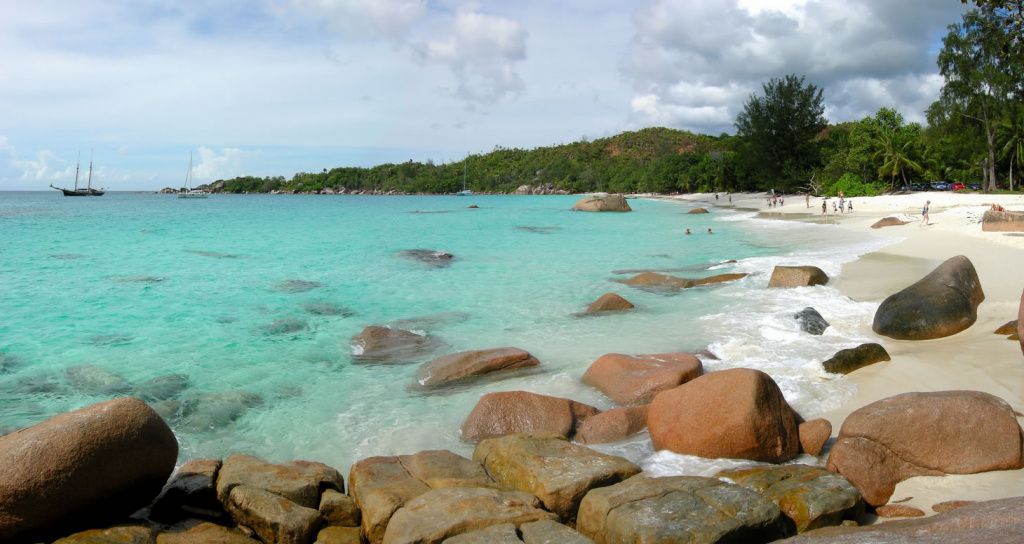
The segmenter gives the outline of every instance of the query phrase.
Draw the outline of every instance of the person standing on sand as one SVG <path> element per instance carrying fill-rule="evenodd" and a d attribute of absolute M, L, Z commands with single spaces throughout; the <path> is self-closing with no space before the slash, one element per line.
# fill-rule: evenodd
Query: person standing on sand
<path fill-rule="evenodd" d="M 810 198 L 810 194 L 806 192 L 805 197 L 806 207 L 809 208 L 810 208 L 809 200 Z"/>
<path fill-rule="evenodd" d="M 928 200 L 922 209 L 922 221 L 919 226 L 923 226 L 929 224 L 929 210 L 930 200 Z"/>
<path fill-rule="evenodd" d="M 822 209 L 822 215 L 827 215 L 827 200 L 823 198 L 821 207 Z"/>
<path fill-rule="evenodd" d="M 847 209 L 848 213 L 852 213 L 853 211 L 853 201 L 851 200 L 847 202 Z"/>

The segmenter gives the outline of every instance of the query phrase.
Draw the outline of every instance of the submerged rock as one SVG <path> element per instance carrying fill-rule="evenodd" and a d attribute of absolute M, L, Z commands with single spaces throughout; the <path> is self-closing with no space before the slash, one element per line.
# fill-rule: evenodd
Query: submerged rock
<path fill-rule="evenodd" d="M 153 284 L 165 281 L 165 278 L 157 276 L 141 275 L 130 275 L 126 276 L 112 276 L 111 279 L 118 283 L 144 283 Z"/>
<path fill-rule="evenodd" d="M 703 278 L 689 279 L 653 272 L 643 272 L 625 280 L 614 280 L 621 283 L 644 290 L 659 292 L 675 292 L 683 289 L 728 282 L 741 279 L 749 275 L 745 273 L 728 273 L 715 275 Z"/>
<path fill-rule="evenodd" d="M 453 311 L 451 312 L 443 312 L 395 320 L 389 323 L 390 327 L 396 329 L 403 329 L 413 331 L 424 331 L 429 332 L 444 327 L 464 322 L 470 318 L 470 314 L 465 312 Z"/>
<path fill-rule="evenodd" d="M 963 256 L 957 256 L 946 261 L 919 281 L 897 293 L 889 296 L 882 302 L 875 314 L 872 329 L 878 334 L 901 340 L 924 340 L 944 337 L 963 331 L 972 325 L 977 317 L 977 307 L 985 298 L 976 270 L 970 260 Z"/>
<path fill-rule="evenodd" d="M 796 415 L 771 377 L 758 370 L 740 368 L 709 373 L 675 388 L 659 393 L 652 402 L 648 414 L 648 428 L 655 450 L 667 449 L 673 452 L 710 458 L 734 458 L 776 463 L 785 462 L 797 456 L 800 448 Z"/>
<path fill-rule="evenodd" d="M 292 294 L 295 293 L 305 292 L 322 287 L 322 283 L 315 281 L 296 279 L 288 279 L 280 282 L 274 286 L 274 290 L 279 292 Z"/>
<path fill-rule="evenodd" d="M 80 365 L 66 369 L 65 374 L 70 384 L 81 393 L 88 395 L 111 395 L 127 393 L 131 388 L 130 384 L 123 377 L 118 374 L 93 365 Z"/>
<path fill-rule="evenodd" d="M 530 433 L 512 435 L 482 440 L 475 450 L 472 457 L 483 465 L 501 486 L 531 493 L 542 501 L 546 509 L 557 514 L 564 520 L 574 519 L 582 497 L 591 489 L 616 483 L 639 473 L 641 469 L 624 458 L 608 455 L 569 442 L 562 436 L 555 434 Z"/>
<path fill-rule="evenodd" d="M 552 234 L 562 229 L 560 227 L 550 226 L 516 226 L 515 229 L 521 231 L 539 234 Z"/>
<path fill-rule="evenodd" d="M 178 427 L 183 430 L 190 432 L 202 432 L 215 430 L 225 427 L 244 415 L 249 409 L 263 405 L 263 398 L 257 394 L 241 391 L 226 391 L 220 392 L 198 394 L 184 400 L 179 409 L 180 419 Z"/>
<path fill-rule="evenodd" d="M 403 363 L 419 361 L 439 347 L 440 342 L 433 336 L 417 334 L 407 330 L 378 326 L 368 326 L 358 335 L 353 338 L 351 344 L 353 352 L 353 358 L 358 362 L 387 363 Z"/>
<path fill-rule="evenodd" d="M 206 257 L 221 259 L 232 259 L 240 257 L 240 255 L 234 254 L 217 252 L 213 251 L 199 250 L 186 250 L 189 252 L 198 255 Z"/>
<path fill-rule="evenodd" d="M 785 288 L 807 286 L 823 285 L 828 283 L 829 279 L 828 275 L 818 267 L 810 266 L 776 266 L 774 269 L 768 285 L 769 288 Z"/>
<path fill-rule="evenodd" d="M 145 381 L 135 386 L 133 391 L 133 395 L 147 402 L 167 400 L 186 390 L 189 384 L 189 380 L 187 376 L 183 374 L 169 374 L 171 375 L 158 376 Z"/>
<path fill-rule="evenodd" d="M 297 318 L 281 318 L 267 324 L 260 326 L 260 331 L 265 334 L 270 335 L 282 335 L 298 333 L 308 328 L 308 324 L 305 320 Z"/>
<path fill-rule="evenodd" d="M 98 346 L 107 346 L 122 345 L 131 342 L 134 338 L 128 335 L 112 334 L 106 334 L 102 335 L 96 335 L 92 336 L 88 339 L 89 343 Z"/>
<path fill-rule="evenodd" d="M 428 265 L 432 267 L 439 268 L 447 267 L 454 261 L 455 257 L 453 254 L 441 251 L 426 249 L 412 249 L 399 251 L 399 256 L 411 260 L 417 261 Z"/>
<path fill-rule="evenodd" d="M 827 468 L 843 475 L 860 490 L 869 505 L 878 506 L 887 503 L 898 482 L 919 475 L 970 474 L 994 470 L 1018 469 L 1024 466 L 1022 455 L 1022 431 L 1012 408 L 1003 400 L 990 394 L 973 391 L 944 391 L 924 393 L 907 393 L 880 400 L 856 410 L 847 417 L 830 452 Z"/>
<path fill-rule="evenodd" d="M 710 212 L 705 208 L 699 207 L 691 209 L 686 213 L 691 214 L 706 214 Z"/>
<path fill-rule="evenodd" d="M 549 432 L 571 437 L 581 422 L 600 411 L 594 407 L 568 399 L 537 394 L 524 391 L 493 392 L 482 396 L 463 424 L 461 430 L 463 440 L 474 442 L 487 438 L 498 437 L 514 433 L 533 432 Z"/>
<path fill-rule="evenodd" d="M 826 329 L 831 325 L 823 318 L 817 310 L 812 307 L 807 307 L 792 316 L 799 322 L 801 330 L 813 335 L 822 335 Z"/>
<path fill-rule="evenodd" d="M 447 355 L 423 364 L 418 369 L 416 375 L 416 385 L 425 388 L 440 387 L 470 380 L 498 372 L 503 372 L 539 366 L 540 362 L 526 350 L 510 347 L 490 349 L 461 352 Z"/>
<path fill-rule="evenodd" d="M 12 354 L 6 352 L 0 351 L 0 374 L 4 374 L 11 373 L 23 365 L 23 361 L 18 357 Z"/>
<path fill-rule="evenodd" d="M 26 429 L 0 437 L 0 540 L 7 541 L 38 531 L 53 533 L 67 532 L 88 523 L 93 525 L 125 516 L 146 505 L 155 497 L 173 470 L 178 452 L 178 445 L 173 433 L 156 413 L 142 402 L 132 398 L 120 398 L 59 415 Z"/>
<path fill-rule="evenodd" d="M 784 514 L 793 521 L 798 533 L 821 527 L 838 525 L 845 519 L 855 519 L 864 512 L 864 505 L 860 493 L 850 482 L 841 476 L 821 468 L 804 465 L 785 465 L 722 471 L 715 476 L 752 490 L 776 503 Z"/>
<path fill-rule="evenodd" d="M 303 309 L 309 314 L 321 316 L 333 316 L 350 317 L 356 314 L 350 308 L 330 302 L 311 302 L 303 305 Z"/>
<path fill-rule="evenodd" d="M 600 212 L 627 212 L 632 211 L 624 196 L 617 194 L 608 194 L 606 195 L 593 195 L 584 197 L 575 203 L 571 210 L 577 211 Z"/>
<path fill-rule="evenodd" d="M 841 350 L 822 363 L 824 370 L 831 373 L 846 374 L 878 362 L 890 361 L 891 359 L 887 351 L 878 343 L 867 343 L 854 348 Z"/>
<path fill-rule="evenodd" d="M 741 486 L 710 478 L 683 476 L 656 478 L 640 475 L 610 486 L 591 490 L 584 498 L 579 509 L 576 527 L 579 532 L 599 543 L 613 543 L 626 542 L 642 544 L 669 543 L 764 543 L 788 536 L 790 532 L 786 519 L 776 504 L 755 492 Z"/>
<path fill-rule="evenodd" d="M 598 314 L 611 312 L 615 312 L 633 309 L 635 306 L 629 301 L 615 293 L 608 292 L 604 294 L 588 306 L 584 312 L 586 314 Z"/>

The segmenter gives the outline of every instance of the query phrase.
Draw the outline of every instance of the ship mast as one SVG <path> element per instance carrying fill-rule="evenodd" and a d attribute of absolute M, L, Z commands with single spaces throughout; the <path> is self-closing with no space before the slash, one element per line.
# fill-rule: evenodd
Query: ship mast
<path fill-rule="evenodd" d="M 93 167 L 93 153 L 91 148 L 90 155 L 90 161 L 88 179 L 88 184 L 87 188 L 91 191 L 91 178 Z"/>
<path fill-rule="evenodd" d="M 79 150 L 78 158 L 76 162 L 76 172 L 75 183 L 74 187 L 77 192 L 77 186 L 79 177 L 80 163 L 80 152 Z"/>

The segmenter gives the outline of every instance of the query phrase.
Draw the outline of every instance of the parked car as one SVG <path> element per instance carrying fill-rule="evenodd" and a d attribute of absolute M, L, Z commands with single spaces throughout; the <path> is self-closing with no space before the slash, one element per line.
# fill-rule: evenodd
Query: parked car
<path fill-rule="evenodd" d="M 935 181 L 930 184 L 931 189 L 937 191 L 944 191 L 949 189 L 949 183 L 942 181 Z"/>
<path fill-rule="evenodd" d="M 964 183 L 958 182 L 954 182 L 950 184 L 949 190 L 954 191 L 958 191 L 963 190 L 966 188 Z"/>
<path fill-rule="evenodd" d="M 910 188 L 915 191 L 924 191 L 928 189 L 929 188 L 927 184 L 915 182 L 916 183 L 911 183 Z"/>
<path fill-rule="evenodd" d="M 968 185 L 969 189 L 977 191 L 981 190 L 981 188 L 980 184 L 976 183 L 972 183 Z"/>

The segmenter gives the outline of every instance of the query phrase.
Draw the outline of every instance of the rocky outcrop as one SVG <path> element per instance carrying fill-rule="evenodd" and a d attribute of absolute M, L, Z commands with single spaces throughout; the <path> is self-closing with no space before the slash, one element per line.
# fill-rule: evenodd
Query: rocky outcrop
<path fill-rule="evenodd" d="M 582 377 L 583 383 L 596 387 L 615 402 L 622 405 L 640 405 L 650 403 L 656 394 L 662 391 L 674 388 L 703 374 L 703 365 L 697 357 L 688 353 L 675 353 L 640 355 L 635 356 L 611 353 L 600 357 L 592 363 Z"/>
<path fill-rule="evenodd" d="M 609 544 L 625 542 L 641 544 L 672 543 L 712 543 L 739 542 L 762 543 L 788 536 L 787 520 L 772 501 L 746 488 L 711 478 L 682 476 L 658 478 L 636 476 L 617 484 L 591 490 L 582 501 L 576 523 L 577 530 L 598 544 Z"/>
<path fill-rule="evenodd" d="M 829 279 L 828 275 L 818 267 L 810 266 L 775 266 L 768 285 L 769 288 L 784 288 L 823 285 L 828 283 Z"/>
<path fill-rule="evenodd" d="M 632 277 L 624 280 L 614 280 L 627 285 L 652 292 L 674 292 L 684 289 L 739 280 L 747 276 L 747 273 L 728 273 L 715 275 L 703 278 L 691 279 L 683 278 L 655 272 L 642 272 Z"/>
<path fill-rule="evenodd" d="M 875 229 L 892 226 L 901 226 L 909 223 L 897 217 L 885 217 L 872 224 L 870 228 Z"/>
<path fill-rule="evenodd" d="M 125 524 L 102 529 L 92 529 L 83 531 L 55 540 L 53 544 L 150 544 L 153 538 L 152 529 L 144 525 Z"/>
<path fill-rule="evenodd" d="M 56 416 L 34 426 L 0 437 L 0 542 L 35 531 L 66 532 L 87 521 L 93 524 L 126 515 L 148 504 L 159 492 L 173 471 L 178 452 L 177 441 L 165 422 L 142 401 L 132 398 L 119 398 Z"/>
<path fill-rule="evenodd" d="M 422 263 L 435 268 L 443 268 L 449 266 L 454 261 L 455 257 L 452 253 L 427 249 L 411 249 L 405 250 L 399 252 L 399 256 Z"/>
<path fill-rule="evenodd" d="M 706 374 L 678 387 L 659 393 L 652 402 L 648 414 L 648 429 L 655 449 L 710 458 L 738 458 L 777 463 L 793 459 L 799 452 L 798 423 L 795 413 L 787 403 L 778 386 L 766 373 L 752 369 L 732 369 Z"/>
<path fill-rule="evenodd" d="M 985 298 L 978 276 L 972 263 L 965 256 L 957 256 L 946 261 L 918 282 L 886 298 L 875 313 L 872 329 L 878 334 L 901 340 L 924 340 L 950 336 L 966 329 L 974 323 L 977 317 L 977 307 Z"/>
<path fill-rule="evenodd" d="M 889 353 L 878 343 L 867 343 L 854 348 L 841 350 L 821 364 L 826 372 L 840 374 L 847 374 L 863 367 L 880 362 L 891 360 Z"/>
<path fill-rule="evenodd" d="M 705 208 L 699 207 L 691 209 L 686 213 L 691 214 L 705 214 L 710 212 Z"/>
<path fill-rule="evenodd" d="M 217 477 L 216 487 L 217 497 L 222 503 L 226 503 L 232 488 L 241 485 L 266 491 L 285 498 L 303 507 L 314 509 L 318 508 L 322 491 L 329 489 L 340 490 L 344 489 L 343 479 L 337 470 L 322 463 L 297 460 L 282 464 L 272 464 L 252 456 L 235 454 L 230 456 L 224 460 Z"/>
<path fill-rule="evenodd" d="M 327 526 L 359 527 L 361 520 L 361 514 L 353 498 L 337 490 L 331 489 L 327 489 L 322 493 L 318 509 L 322 518 Z"/>
<path fill-rule="evenodd" d="M 945 391 L 939 392 L 901 394 L 872 403 L 853 412 L 844 422 L 828 459 L 828 469 L 842 474 L 856 486 L 870 505 L 879 506 L 887 502 L 897 483 L 909 477 L 921 475 L 968 474 L 994 470 L 1015 469 L 1024 466 L 1021 451 L 1021 431 L 1012 408 L 1004 401 L 990 394 L 972 391 Z"/>
<path fill-rule="evenodd" d="M 517 532 L 516 526 L 510 523 L 503 523 L 496 525 L 492 525 L 488 527 L 464 533 L 458 535 L 444 540 L 442 544 L 522 544 Z"/>
<path fill-rule="evenodd" d="M 806 307 L 792 317 L 797 320 L 802 331 L 806 332 L 813 335 L 822 335 L 826 329 L 831 325 L 824 319 L 818 311 L 812 307 Z"/>
<path fill-rule="evenodd" d="M 641 431 L 646 428 L 648 405 L 613 408 L 589 417 L 581 423 L 575 434 L 575 440 L 584 444 L 599 444 L 619 441 L 627 438 Z"/>
<path fill-rule="evenodd" d="M 961 544 L 1018 544 L 1024 531 L 1024 497 L 1012 498 L 975 503 L 935 516 L 917 519 L 895 521 L 863 527 L 835 527 L 821 529 L 784 541 L 787 544 L 893 544 L 924 543 Z"/>
<path fill-rule="evenodd" d="M 604 294 L 588 306 L 584 313 L 587 314 L 597 314 L 629 310 L 635 307 L 632 303 L 615 293 L 608 292 Z"/>
<path fill-rule="evenodd" d="M 320 527 L 321 521 L 318 510 L 299 505 L 288 499 L 265 490 L 245 485 L 239 485 L 231 488 L 225 504 L 226 509 L 236 522 L 249 528 L 264 542 L 272 542 L 276 544 L 309 544 Z"/>
<path fill-rule="evenodd" d="M 794 524 L 796 529 L 800 533 L 821 527 L 838 525 L 845 519 L 855 519 L 863 513 L 864 505 L 860 493 L 851 483 L 841 476 L 821 468 L 804 465 L 786 465 L 722 471 L 716 476 L 752 490 L 773 501 Z"/>
<path fill-rule="evenodd" d="M 440 387 L 468 381 L 482 376 L 499 372 L 523 369 L 540 365 L 539 361 L 527 351 L 511 347 L 460 352 L 444 356 L 423 364 L 417 369 L 416 380 L 417 385 L 424 388 Z"/>
<path fill-rule="evenodd" d="M 816 456 L 820 454 L 831 435 L 832 427 L 831 423 L 825 419 L 814 419 L 800 423 L 798 427 L 799 438 L 802 452 L 811 455 Z"/>
<path fill-rule="evenodd" d="M 507 491 L 488 488 L 463 488 L 455 487 L 432 490 L 414 499 L 398 510 L 392 518 L 383 537 L 383 542 L 387 544 L 439 543 L 450 537 L 496 525 L 508 523 L 517 526 L 524 523 L 546 519 L 551 520 L 556 519 L 555 515 L 540 508 L 540 503 L 537 498 L 527 493 L 516 491 Z"/>
<path fill-rule="evenodd" d="M 439 343 L 435 338 L 429 335 L 421 335 L 407 330 L 378 326 L 368 326 L 358 335 L 352 339 L 353 358 L 358 362 L 383 363 L 397 363 L 414 362 L 422 359 L 437 348 Z"/>
<path fill-rule="evenodd" d="M 540 521 L 527 523 L 520 526 L 520 530 L 524 544 L 594 544 L 591 540 L 566 526 L 549 520 L 542 520 Z"/>
<path fill-rule="evenodd" d="M 197 522 L 194 520 L 173 526 L 159 533 L 156 537 L 156 544 L 258 544 L 258 541 L 248 537 L 239 530 L 226 527 L 208 522 Z M 112 541 L 102 541 L 102 544 L 106 544 Z M 145 544 L 149 544 L 153 541 L 145 541 Z"/>
<path fill-rule="evenodd" d="M 607 195 L 593 195 L 581 198 L 571 209 L 575 211 L 602 212 L 627 212 L 632 211 L 627 201 L 622 195 L 613 194 Z"/>
<path fill-rule="evenodd" d="M 216 477 L 221 465 L 220 459 L 198 459 L 187 462 L 179 468 L 151 508 L 150 518 L 164 522 L 171 522 L 193 517 L 216 520 L 223 516 L 222 506 L 217 497 L 215 486 Z"/>
<path fill-rule="evenodd" d="M 585 447 L 570 443 L 562 436 L 554 434 L 527 433 L 483 440 L 475 449 L 473 458 L 485 466 L 489 474 L 502 486 L 531 493 L 542 501 L 546 509 L 557 514 L 566 521 L 575 518 L 580 502 L 586 493 L 593 488 L 612 484 L 639 473 L 640 468 L 625 459 L 600 453 Z"/>
<path fill-rule="evenodd" d="M 1024 232 L 1024 212 L 1016 211 L 999 211 L 989 210 L 984 213 L 982 220 L 982 230 L 988 232 Z"/>
<path fill-rule="evenodd" d="M 449 487 L 481 487 L 494 486 L 494 482 L 479 463 L 444 450 L 420 452 L 414 455 L 379 457 L 366 458 L 352 465 L 349 477 L 349 491 L 361 513 L 362 533 L 371 544 L 379 544 L 390 519 L 397 510 L 415 498 L 431 490 Z"/>
<path fill-rule="evenodd" d="M 572 438 L 580 422 L 600 411 L 588 405 L 567 399 L 520 391 L 490 393 L 482 396 L 461 427 L 463 440 L 475 442 L 485 438 L 497 437 L 515 433 L 530 432 L 551 432 Z"/>

